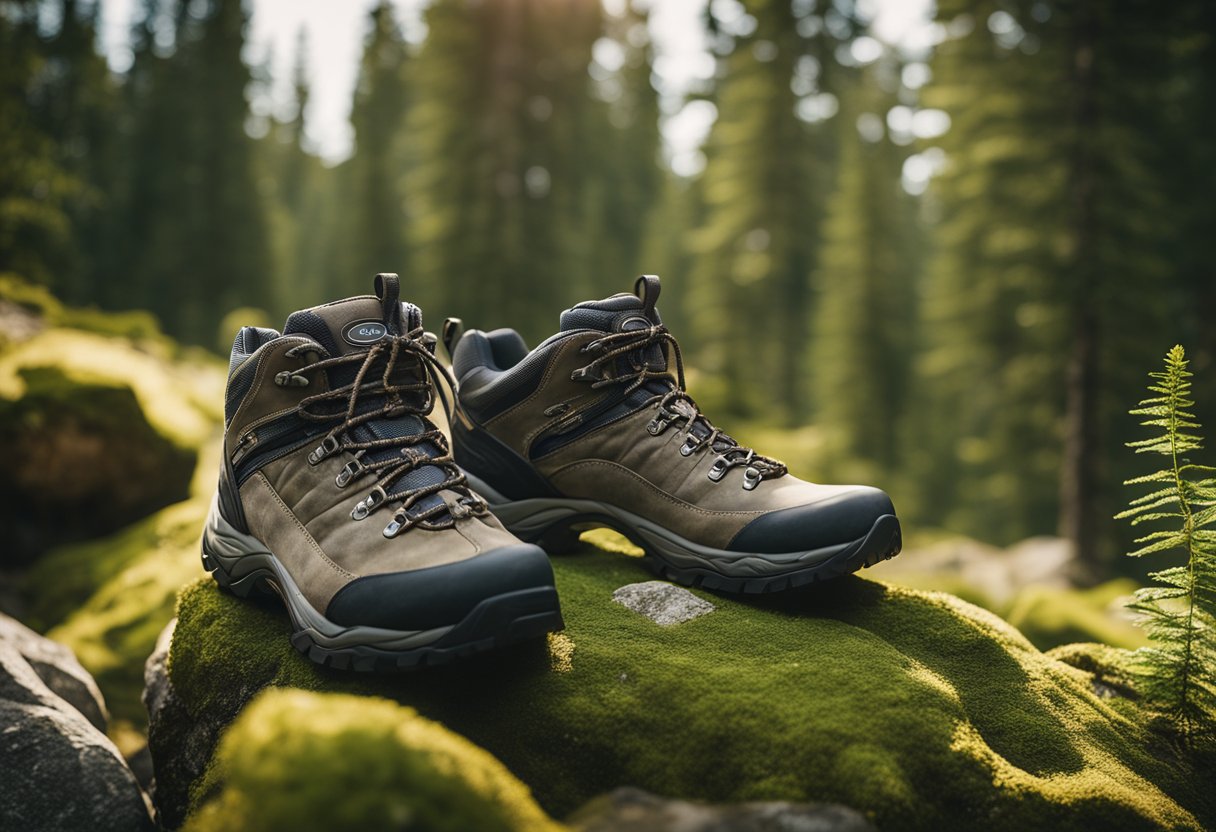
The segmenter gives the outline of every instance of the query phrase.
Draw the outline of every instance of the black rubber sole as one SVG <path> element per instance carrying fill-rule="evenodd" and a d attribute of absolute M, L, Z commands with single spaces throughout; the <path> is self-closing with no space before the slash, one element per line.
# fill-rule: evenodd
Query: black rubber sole
<path fill-rule="evenodd" d="M 450 663 L 454 660 L 540 637 L 565 628 L 555 587 L 545 586 L 499 594 L 483 600 L 449 631 L 433 642 L 409 649 L 391 650 L 356 644 L 340 647 L 328 647 L 317 642 L 308 632 L 270 570 L 256 570 L 233 581 L 216 559 L 203 551 L 202 565 L 221 588 L 243 599 L 255 594 L 277 596 L 286 609 L 292 623 L 291 645 L 315 663 L 340 670 L 368 672 L 405 671 Z"/>
<path fill-rule="evenodd" d="M 770 576 L 742 578 L 723 575 L 708 569 L 678 567 L 667 562 L 631 530 L 600 516 L 571 517 L 547 529 L 532 540 L 553 555 L 572 551 L 577 547 L 579 533 L 593 526 L 609 527 L 622 534 L 646 553 L 643 562 L 660 577 L 682 585 L 735 594 L 764 594 L 805 587 L 823 581 L 845 576 L 894 557 L 902 550 L 902 532 L 898 518 L 893 515 L 885 515 L 878 517 L 867 534 L 828 560 L 808 567 Z"/>

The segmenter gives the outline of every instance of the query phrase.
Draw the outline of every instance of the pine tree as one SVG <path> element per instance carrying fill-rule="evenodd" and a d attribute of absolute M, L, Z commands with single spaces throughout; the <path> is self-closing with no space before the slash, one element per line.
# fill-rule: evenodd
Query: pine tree
<path fill-rule="evenodd" d="M 32 101 L 37 94 L 36 81 L 43 73 L 46 62 L 37 28 L 37 6 L 24 2 L 0 14 L 0 108 L 0 195 L 0 272 L 13 272 L 31 280 L 50 284 L 66 265 L 63 254 L 73 243 L 69 206 L 83 188 L 82 183 L 63 168 L 56 146 L 41 124 Z"/>
<path fill-rule="evenodd" d="M 747 3 L 755 29 L 734 39 L 715 95 L 719 116 L 708 138 L 702 188 L 707 207 L 704 222 L 691 237 L 698 263 L 687 280 L 699 290 L 686 293 L 693 308 L 694 340 L 702 369 L 718 377 L 719 390 L 708 389 L 715 408 L 729 408 L 740 414 L 803 421 L 809 398 L 806 361 L 811 310 L 811 281 L 827 176 L 831 164 L 830 137 L 796 116 L 800 95 L 791 87 L 799 62 L 833 50 L 839 29 L 823 26 L 823 13 L 807 12 L 805 6 L 776 2 Z M 822 91 L 829 58 L 817 61 Z M 805 38 L 800 31 L 818 32 Z"/>
<path fill-rule="evenodd" d="M 1126 366 L 1158 324 L 1170 274 L 1159 242 L 1172 236 L 1163 214 L 1161 181 L 1151 173 L 1162 157 L 1148 126 L 1160 121 L 1157 87 L 1166 76 L 1163 16 L 1146 4 L 1132 4 L 1117 11 L 1092 0 L 1067 4 L 942 0 L 938 18 L 952 35 L 934 55 L 935 82 L 924 92 L 925 104 L 948 110 L 954 123 L 941 142 L 949 163 L 932 194 L 942 213 L 936 241 L 940 256 L 929 272 L 925 313 L 929 348 L 920 365 L 924 426 L 952 425 L 924 444 L 917 478 L 934 497 L 936 520 L 948 505 L 947 525 L 1002 543 L 1057 529 L 1075 544 L 1082 566 L 1092 575 L 1101 574 L 1111 534 L 1103 482 L 1112 468 L 1107 439 L 1118 436 L 1118 394 L 1129 390 Z"/>
<path fill-rule="evenodd" d="M 897 467 L 915 331 L 915 295 L 918 261 L 914 239 L 917 233 L 915 201 L 901 188 L 901 171 L 909 149 L 896 145 L 885 130 L 880 138 L 862 136 L 856 126 L 859 115 L 882 119 L 899 99 L 882 89 L 899 76 L 900 64 L 891 60 L 867 69 L 856 89 L 845 95 L 839 126 L 841 132 L 838 183 L 828 206 L 816 284 L 817 295 L 812 357 L 817 422 L 831 433 L 830 452 L 850 459 L 867 461 L 889 474 Z"/>
<path fill-rule="evenodd" d="M 117 89 L 104 58 L 97 51 L 97 30 L 100 5 L 83 6 L 75 0 L 59 0 L 57 14 L 58 28 L 45 40 L 46 67 L 34 101 L 35 116 L 44 132 L 53 140 L 59 165 L 80 187 L 67 205 L 67 218 L 71 228 L 71 242 L 62 250 L 62 261 L 51 284 L 60 295 L 75 303 L 96 302 L 96 284 L 110 278 L 115 269 L 114 195 L 118 189 L 116 155 L 120 138 L 117 107 Z"/>
<path fill-rule="evenodd" d="M 409 104 L 406 79 L 409 63 L 408 48 L 393 14 L 393 7 L 385 0 L 373 8 L 369 16 L 369 28 L 350 115 L 355 135 L 355 154 L 340 172 L 345 179 L 345 202 L 349 209 L 344 212 L 341 237 L 333 243 L 344 251 L 331 291 L 341 294 L 362 285 L 370 274 L 387 271 L 409 274 L 407 235 L 408 218 L 404 182 L 409 172 L 405 151 L 405 119 Z"/>
<path fill-rule="evenodd" d="M 410 174 L 415 295 L 425 304 L 445 309 L 479 327 L 507 321 L 534 341 L 551 333 L 555 306 L 580 300 L 579 253 L 591 233 L 577 197 L 584 172 L 602 168 L 601 143 L 586 144 L 589 110 L 604 107 L 588 94 L 591 47 L 602 31 L 602 13 L 597 4 L 544 0 L 506 0 L 494 3 L 438 0 L 425 13 L 429 34 L 413 66 L 415 98 L 408 125 L 414 153 L 426 162 Z M 478 291 L 464 289 L 469 278 L 477 281 Z"/>
<path fill-rule="evenodd" d="M 186 341 L 211 344 L 222 313 L 238 306 L 265 307 L 270 301 L 270 254 L 267 240 L 265 207 L 253 141 L 246 132 L 250 71 L 241 58 L 248 15 L 240 0 L 211 0 L 163 6 L 156 0 L 147 0 L 145 19 L 137 31 L 136 57 L 130 81 L 135 124 L 132 137 L 131 188 L 127 204 L 131 242 L 127 251 L 132 275 L 128 291 L 158 314 L 172 334 Z M 152 47 L 152 32 L 163 14 L 174 22 L 175 48 L 171 56 L 161 57 Z"/>
<path fill-rule="evenodd" d="M 652 83 L 653 46 L 650 40 L 647 14 L 628 4 L 620 14 L 605 21 L 605 38 L 618 44 L 622 58 L 621 66 L 598 85 L 598 92 L 608 107 L 586 107 L 584 135 L 579 146 L 594 148 L 593 157 L 602 161 L 602 165 L 587 165 L 579 172 L 580 214 L 590 231 L 577 240 L 574 269 L 586 277 L 582 294 L 588 297 L 621 290 L 638 273 L 656 271 L 656 265 L 646 262 L 644 250 L 664 185 L 660 156 L 659 108 L 658 95 Z M 671 226 L 661 226 L 661 230 L 671 237 Z"/>
<path fill-rule="evenodd" d="M 1132 604 L 1153 643 L 1135 652 L 1141 689 L 1150 703 L 1169 717 L 1187 742 L 1211 741 L 1216 723 L 1216 477 L 1216 468 L 1190 462 L 1190 456 L 1201 449 L 1200 426 L 1192 414 L 1191 385 L 1184 349 L 1176 345 L 1166 356 L 1164 371 L 1150 374 L 1156 381 L 1148 388 L 1153 395 L 1129 413 L 1147 418 L 1140 424 L 1156 429 L 1157 436 L 1129 443 L 1139 453 L 1157 454 L 1168 458 L 1167 468 L 1126 481 L 1128 485 L 1154 485 L 1156 489 L 1131 501 L 1131 508 L 1117 516 L 1130 519 L 1133 525 L 1166 522 L 1171 528 L 1149 532 L 1136 541 L 1141 546 L 1129 554 L 1134 557 L 1178 551 L 1186 556 L 1186 566 L 1174 566 L 1150 574 L 1157 585 L 1137 590 Z"/>

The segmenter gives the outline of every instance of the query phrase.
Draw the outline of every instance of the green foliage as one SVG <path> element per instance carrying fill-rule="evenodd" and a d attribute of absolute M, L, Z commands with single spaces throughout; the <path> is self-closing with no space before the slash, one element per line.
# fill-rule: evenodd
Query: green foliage
<path fill-rule="evenodd" d="M 413 832 L 511 832 L 557 832 L 564 827 L 550 820 L 532 799 L 526 786 L 489 754 L 413 710 L 382 699 L 273 689 L 259 695 L 224 735 L 213 767 L 213 793 L 186 825 L 188 832 L 240 829 L 323 830 L 344 829 L 409 830 Z"/>
<path fill-rule="evenodd" d="M 713 97 L 719 112 L 705 147 L 707 163 L 698 188 L 704 204 L 700 223 L 689 232 L 689 248 L 696 256 L 684 295 L 700 369 L 719 376 L 725 389 L 706 403 L 713 409 L 792 423 L 802 422 L 809 399 L 807 349 L 812 311 L 811 279 L 832 158 L 831 133 L 797 115 L 801 97 L 835 90 L 820 77 L 814 89 L 798 89 L 808 81 L 795 74 L 816 59 L 826 68 L 827 56 L 843 39 L 836 28 L 823 25 L 824 10 L 798 4 L 759 2 L 748 4 L 755 26 L 734 39 L 728 52 L 719 59 L 724 76 Z"/>
<path fill-rule="evenodd" d="M 1143 523 L 1165 524 L 1170 528 L 1154 530 L 1136 540 L 1140 547 L 1129 554 L 1133 557 L 1171 552 L 1184 554 L 1187 564 L 1157 571 L 1149 575 L 1158 585 L 1139 589 L 1130 608 L 1138 612 L 1153 644 L 1137 651 L 1139 682 L 1146 697 L 1171 719 L 1184 740 L 1211 742 L 1216 724 L 1216 478 L 1211 476 L 1216 468 L 1190 462 L 1190 456 L 1201 449 L 1200 426 L 1192 414 L 1191 376 L 1183 347 L 1177 345 L 1167 353 L 1164 371 L 1150 374 L 1155 381 L 1148 390 L 1156 395 L 1144 400 L 1130 414 L 1146 417 L 1141 425 L 1157 429 L 1156 436 L 1127 444 L 1138 452 L 1167 457 L 1167 468 L 1126 481 L 1128 485 L 1151 485 L 1153 490 L 1132 500 L 1129 509 L 1117 515 L 1137 526 Z"/>
<path fill-rule="evenodd" d="M 944 594 L 913 591 L 852 577 L 796 598 L 712 599 L 717 611 L 677 627 L 662 627 L 612 601 L 614 588 L 651 577 L 637 558 L 587 546 L 553 561 L 568 629 L 548 642 L 532 643 L 404 678 L 330 673 L 307 662 L 288 642 L 289 623 L 279 604 L 234 599 L 203 578 L 182 591 L 168 671 L 184 709 L 183 726 L 229 722 L 257 688 L 279 686 L 387 697 L 408 705 L 490 751 L 531 787 L 542 807 L 559 818 L 605 790 L 627 784 L 670 795 L 724 801 L 778 799 L 840 802 L 864 810 L 884 829 L 967 828 L 982 818 L 985 829 L 1199 829 L 1216 819 L 1200 778 L 1185 760 L 1153 748 L 1134 701 L 1097 698 L 1092 674 L 1046 658 L 1001 619 Z M 189 785 L 158 778 L 163 794 L 178 793 Z M 175 753 L 153 737 L 153 753 Z M 200 785 L 194 794 L 205 803 L 207 789 Z"/>
<path fill-rule="evenodd" d="M 1113 580 L 1087 589 L 1056 589 L 1037 586 L 1026 587 L 1003 609 L 995 610 L 1043 651 L 1074 643 L 1096 642 L 1113 647 L 1130 649 L 1141 646 L 1145 640 L 1143 633 L 1131 623 L 1114 614 L 1112 608 L 1121 609 L 1121 600 L 1131 595 L 1135 588 L 1134 580 L 1125 578 Z"/>
<path fill-rule="evenodd" d="M 381 2 L 370 11 L 366 42 L 352 104 L 351 122 L 355 133 L 355 155 L 341 170 L 343 197 L 347 207 L 338 220 L 342 231 L 333 241 L 342 250 L 331 253 L 343 288 L 338 294 L 346 294 L 369 275 L 379 272 L 410 273 L 407 242 L 407 198 L 404 186 L 410 167 L 405 119 L 412 95 L 407 83 L 412 67 L 409 53 L 389 2 Z"/>
<path fill-rule="evenodd" d="M 838 457 L 830 470 L 837 477 L 842 466 L 856 460 L 867 461 L 888 480 L 901 461 L 913 346 L 916 342 L 915 299 L 919 276 L 915 203 L 901 187 L 900 174 L 909 150 L 894 143 L 889 132 L 863 137 L 856 127 L 859 117 L 880 121 L 899 99 L 883 91 L 899 73 L 900 65 L 890 60 L 869 69 L 848 97 L 837 127 L 842 131 L 836 190 L 828 205 L 815 284 L 817 294 L 811 355 L 817 420 L 833 434 L 827 445 Z"/>

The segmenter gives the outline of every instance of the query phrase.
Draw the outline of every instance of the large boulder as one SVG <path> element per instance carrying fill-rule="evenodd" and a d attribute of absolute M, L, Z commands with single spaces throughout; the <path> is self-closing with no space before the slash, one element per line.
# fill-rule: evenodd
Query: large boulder
<path fill-rule="evenodd" d="M 722 802 L 781 801 L 837 803 L 858 808 L 881 829 L 972 828 L 1001 829 L 1199 829 L 1216 821 L 1212 798 L 1199 773 L 1150 733 L 1134 699 L 1100 696 L 1092 673 L 1046 656 L 998 617 L 945 594 L 904 589 L 854 577 L 805 592 L 769 598 L 712 598 L 716 611 L 680 624 L 662 626 L 613 600 L 615 589 L 647 579 L 637 558 L 590 548 L 553 561 L 568 629 L 556 637 L 406 676 L 362 675 L 317 668 L 290 648 L 287 616 L 275 601 L 238 601 L 204 578 L 182 591 L 167 663 L 169 704 L 153 717 L 149 731 L 161 818 L 171 828 L 201 808 L 205 770 L 223 731 L 258 692 L 269 685 L 393 698 L 489 750 L 531 788 L 542 808 L 562 818 L 593 797 L 626 785 L 681 799 Z"/>
<path fill-rule="evenodd" d="M 0 613 L 0 646 L 7 646 L 17 651 L 48 689 L 84 716 L 99 731 L 106 732 L 108 718 L 104 699 L 92 676 L 80 665 L 72 651 L 65 646 L 40 635 L 13 618 Z"/>
<path fill-rule="evenodd" d="M 49 645 L 34 643 L 38 637 L 27 632 L 9 638 L 15 627 L 5 621 L 6 636 L 0 639 L 0 778 L 0 829 L 74 832 L 82 829 L 123 832 L 153 828 L 145 800 L 135 778 L 112 742 L 90 720 L 48 685 L 46 678 L 69 698 L 82 703 L 95 719 L 105 711 L 94 687 L 79 675 L 84 672 Z"/>
<path fill-rule="evenodd" d="M 224 373 L 218 360 L 177 353 L 165 340 L 138 340 L 51 326 L 21 341 L 0 345 L 0 466 L 6 473 L 0 484 L 0 520 L 6 528 L 6 544 L 0 558 L 0 569 L 23 565 L 54 545 L 109 533 L 188 495 L 199 447 L 219 421 Z"/>

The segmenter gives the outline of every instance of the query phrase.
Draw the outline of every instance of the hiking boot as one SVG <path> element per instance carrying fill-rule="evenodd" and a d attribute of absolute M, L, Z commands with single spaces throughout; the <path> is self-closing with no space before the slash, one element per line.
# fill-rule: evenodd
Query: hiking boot
<path fill-rule="evenodd" d="M 224 455 L 218 490 L 202 539 L 203 565 L 221 585 L 245 597 L 255 588 L 277 592 L 290 612 L 293 644 L 317 663 L 364 671 L 431 664 L 559 629 L 563 626 L 549 561 L 544 551 L 509 534 L 470 488 L 451 457 L 445 437 L 428 419 L 446 371 L 433 355 L 435 339 L 423 332 L 418 307 L 399 301 L 397 275 L 377 275 L 375 296 L 360 296 L 292 313 L 282 331 L 244 326 L 235 337 L 226 394 Z"/>
<path fill-rule="evenodd" d="M 784 464 L 741 445 L 712 424 L 685 391 L 682 353 L 654 307 L 661 289 L 658 277 L 642 276 L 633 293 L 581 303 L 561 314 L 560 331 L 530 352 L 520 335 L 511 329 L 461 332 L 460 321 L 450 319 L 443 331 L 458 382 L 459 409 L 453 425 L 454 455 L 470 484 L 512 532 L 552 550 L 573 546 L 577 531 L 599 525 L 615 528 L 644 549 L 657 573 L 679 583 L 733 592 L 759 593 L 791 588 L 850 573 L 899 553 L 902 533 L 890 498 L 876 487 L 809 484 L 789 474 Z"/>

